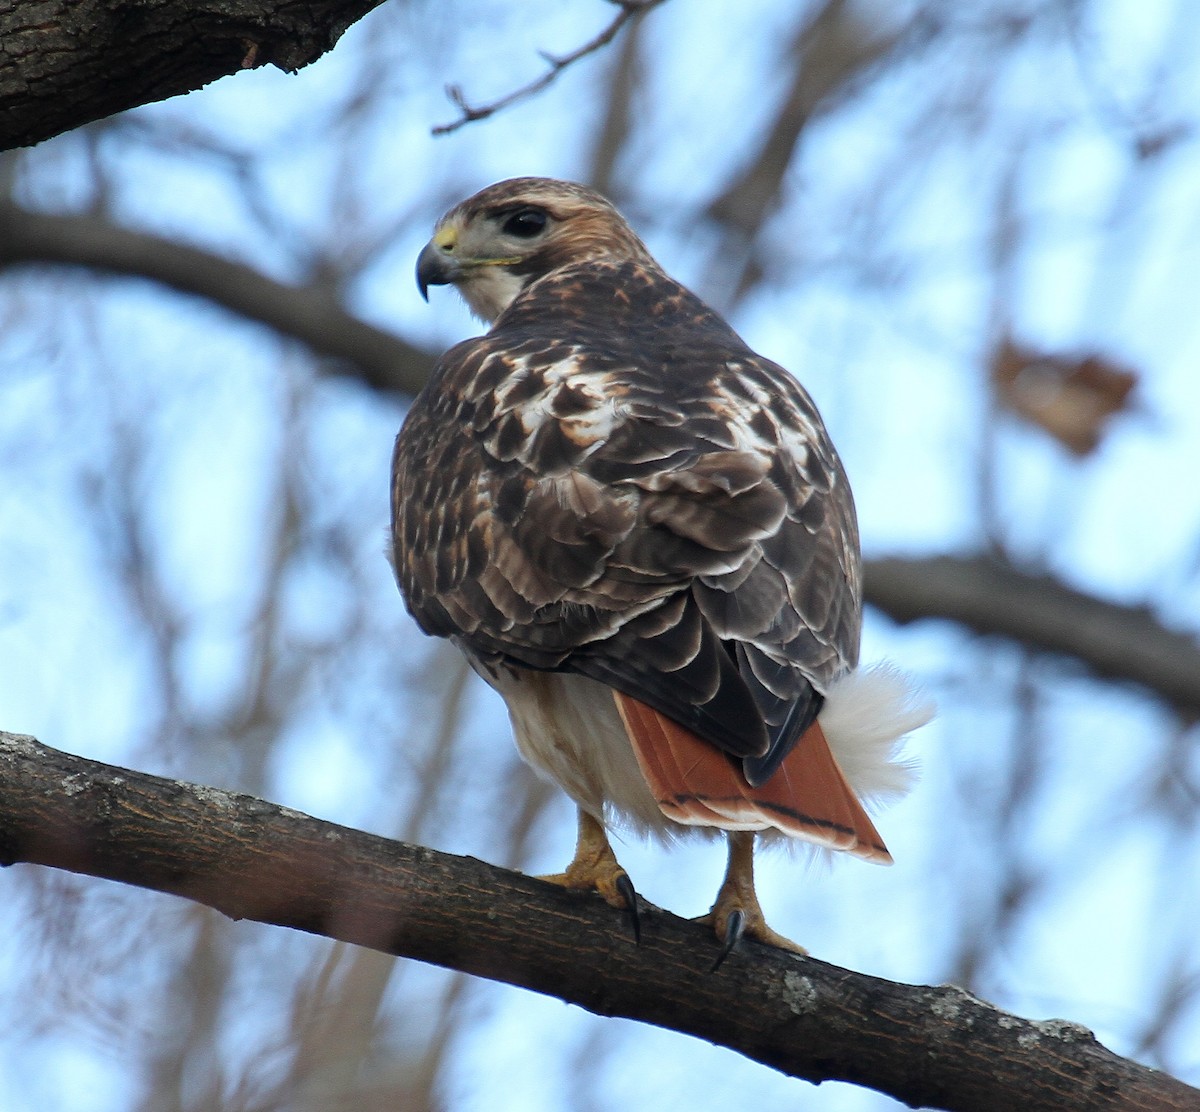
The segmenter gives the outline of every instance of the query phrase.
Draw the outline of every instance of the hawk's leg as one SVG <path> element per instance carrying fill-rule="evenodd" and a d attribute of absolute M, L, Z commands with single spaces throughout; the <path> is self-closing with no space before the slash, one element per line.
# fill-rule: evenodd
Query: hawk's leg
<path fill-rule="evenodd" d="M 744 937 L 799 954 L 807 954 L 807 950 L 771 929 L 766 922 L 755 892 L 753 871 L 754 831 L 729 831 L 728 836 L 728 863 L 725 878 L 710 912 L 699 920 L 712 926 L 723 947 L 712 969 L 716 970 Z"/>
<path fill-rule="evenodd" d="M 594 816 L 580 808 L 578 812 L 578 835 L 574 858 L 563 873 L 540 876 L 539 879 L 571 889 L 596 891 L 612 906 L 631 912 L 635 937 L 641 939 L 636 893 L 629 877 L 616 859 L 603 826 Z"/>

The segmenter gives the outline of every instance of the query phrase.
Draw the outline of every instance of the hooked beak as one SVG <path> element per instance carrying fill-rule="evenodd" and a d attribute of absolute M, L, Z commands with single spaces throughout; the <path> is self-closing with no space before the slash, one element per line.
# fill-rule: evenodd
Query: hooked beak
<path fill-rule="evenodd" d="M 462 267 L 454 257 L 436 239 L 430 241 L 423 249 L 418 258 L 416 268 L 416 280 L 418 288 L 423 298 L 428 302 L 428 287 L 434 285 L 446 285 L 456 281 L 462 276 Z"/>

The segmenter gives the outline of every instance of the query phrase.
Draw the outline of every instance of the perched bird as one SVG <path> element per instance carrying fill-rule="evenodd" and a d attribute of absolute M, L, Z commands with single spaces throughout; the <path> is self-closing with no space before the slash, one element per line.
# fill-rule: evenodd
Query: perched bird
<path fill-rule="evenodd" d="M 449 349 L 409 412 L 395 446 L 392 489 L 393 562 L 407 606 L 425 633 L 451 638 L 506 702 L 522 757 L 565 790 L 580 809 L 576 856 L 554 883 L 595 891 L 637 915 L 635 890 L 607 840 L 611 823 L 667 840 L 687 830 L 728 832 L 729 868 L 709 917 L 726 955 L 742 936 L 800 950 L 766 925 L 752 882 L 755 833 L 789 836 L 886 864 L 892 858 L 858 798 L 902 794 L 911 772 L 893 756 L 897 740 L 930 717 L 895 671 L 858 672 L 862 575 L 855 510 L 845 473 L 810 396 L 785 370 L 751 350 L 715 312 L 664 273 L 613 205 L 585 186 L 521 177 L 490 186 L 448 211 L 417 260 L 418 288 L 452 283 L 490 331 Z"/>

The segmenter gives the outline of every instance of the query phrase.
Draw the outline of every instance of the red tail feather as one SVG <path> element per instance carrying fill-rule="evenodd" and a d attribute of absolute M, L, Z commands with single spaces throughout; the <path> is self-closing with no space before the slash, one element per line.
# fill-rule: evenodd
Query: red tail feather
<path fill-rule="evenodd" d="M 747 830 L 778 829 L 785 834 L 882 863 L 892 860 L 876 829 L 839 769 L 818 722 L 812 724 L 767 783 L 751 788 L 737 761 L 635 698 L 614 691 L 616 703 L 643 775 L 664 814 L 680 824 Z"/>

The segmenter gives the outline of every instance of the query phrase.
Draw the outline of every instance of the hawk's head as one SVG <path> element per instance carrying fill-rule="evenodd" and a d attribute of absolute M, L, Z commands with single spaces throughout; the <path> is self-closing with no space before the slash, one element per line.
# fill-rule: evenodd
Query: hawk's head
<path fill-rule="evenodd" d="M 424 297 L 430 285 L 455 284 L 474 313 L 487 322 L 494 321 L 527 285 L 562 266 L 595 259 L 634 259 L 654 265 L 645 247 L 614 207 L 600 195 L 578 184 L 542 178 L 518 178 L 495 183 L 454 207 L 439 221 L 433 237 L 420 254 L 416 269 L 417 283 Z"/>

